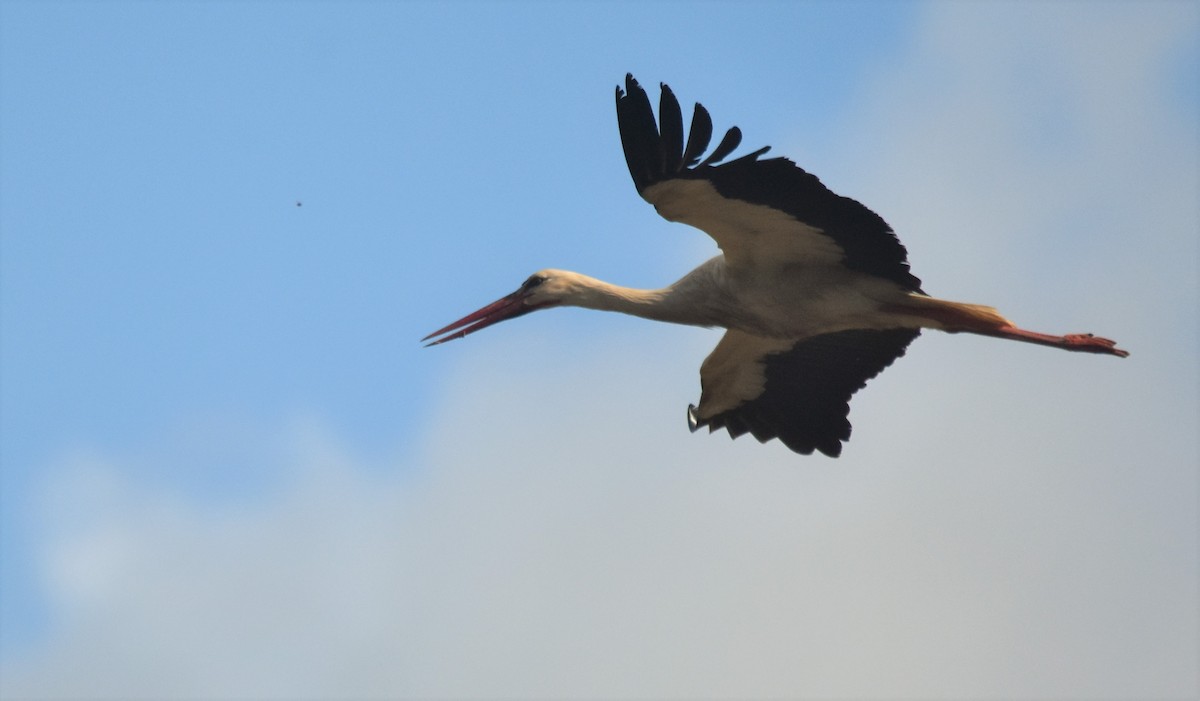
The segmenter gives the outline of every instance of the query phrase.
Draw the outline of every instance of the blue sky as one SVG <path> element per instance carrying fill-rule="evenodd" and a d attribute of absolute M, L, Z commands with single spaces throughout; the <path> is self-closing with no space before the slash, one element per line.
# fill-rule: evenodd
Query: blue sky
<path fill-rule="evenodd" d="M 907 3 L 4 3 L 0 10 L 0 694 L 25 697 L 430 696 L 1185 696 L 1197 693 L 1197 286 L 1200 18 L 1193 2 L 1073 4 Z M 535 315 L 432 350 L 416 339 L 512 289 L 538 267 L 569 268 L 633 287 L 665 285 L 715 252 L 704 235 L 663 221 L 634 193 L 620 150 L 611 93 L 626 71 L 708 106 L 718 129 L 737 123 L 749 148 L 767 144 L 878 211 L 899 233 L 929 293 L 992 305 L 1033 330 L 1107 334 L 1134 354 L 1126 361 L 929 333 L 853 402 L 854 437 L 840 461 L 793 456 L 781 446 L 686 433 L 683 408 L 698 397 L 697 369 L 717 334 L 574 310 Z"/>

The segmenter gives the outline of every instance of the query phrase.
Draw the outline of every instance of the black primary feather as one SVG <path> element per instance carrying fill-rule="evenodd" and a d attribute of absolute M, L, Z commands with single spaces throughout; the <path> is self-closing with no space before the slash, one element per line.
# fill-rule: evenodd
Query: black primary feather
<path fill-rule="evenodd" d="M 680 105 L 669 88 L 665 85 L 661 85 L 659 130 L 663 156 L 663 171 L 667 173 L 677 173 L 683 169 L 684 138 L 682 117 Z"/>
<path fill-rule="evenodd" d="M 716 148 L 700 165 L 701 167 L 714 165 L 723 160 L 740 144 L 742 137 L 741 130 L 735 126 L 728 130 Z"/>
<path fill-rule="evenodd" d="M 698 164 L 711 139 L 712 131 L 712 122 L 707 110 L 697 102 L 694 109 L 692 122 L 689 131 L 686 149 L 683 158 L 685 168 L 692 168 Z"/>
<path fill-rule="evenodd" d="M 661 160 L 661 142 L 651 106 L 647 94 L 636 84 L 631 75 L 627 75 L 627 93 L 618 86 L 616 90 L 619 129 L 629 170 L 639 191 L 653 182 L 660 181 L 665 174 Z"/>

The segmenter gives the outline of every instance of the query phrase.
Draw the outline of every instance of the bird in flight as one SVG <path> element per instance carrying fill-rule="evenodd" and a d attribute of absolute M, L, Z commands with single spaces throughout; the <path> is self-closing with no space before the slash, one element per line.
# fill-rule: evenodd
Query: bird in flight
<path fill-rule="evenodd" d="M 1083 352 L 1127 356 L 1113 341 L 1090 334 L 1049 335 L 1018 328 L 992 307 L 944 300 L 927 295 L 909 268 L 906 250 L 883 218 L 855 200 L 835 194 L 812 175 L 785 158 L 761 158 L 767 147 L 723 163 L 741 142 L 741 131 L 733 126 L 706 157 L 713 129 L 709 112 L 697 102 L 685 143 L 681 108 L 671 89 L 662 83 L 657 123 L 648 95 L 630 74 L 616 91 L 616 111 L 625 158 L 637 192 L 665 218 L 697 227 L 713 238 L 722 252 L 665 288 L 648 290 L 621 287 L 570 271 L 547 269 L 532 274 L 516 291 L 421 339 L 434 345 L 457 339 L 496 323 L 542 309 L 571 306 L 624 313 L 659 321 L 727 329 L 701 367 L 701 399 L 686 412 L 690 430 L 725 428 L 734 439 L 748 432 L 762 443 L 776 438 L 796 453 L 838 456 L 850 436 L 849 401 L 853 394 L 903 354 L 922 329 L 971 333 Z"/>

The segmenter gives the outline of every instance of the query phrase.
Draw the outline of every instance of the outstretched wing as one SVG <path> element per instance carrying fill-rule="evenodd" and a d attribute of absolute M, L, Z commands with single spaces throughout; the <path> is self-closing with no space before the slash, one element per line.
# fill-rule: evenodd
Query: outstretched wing
<path fill-rule="evenodd" d="M 749 432 L 762 443 L 776 437 L 795 453 L 810 454 L 815 450 L 836 458 L 852 432 L 848 418 L 850 397 L 902 354 L 920 331 L 915 329 L 891 329 L 887 330 L 852 330 L 815 336 L 798 341 L 765 338 L 729 329 L 701 367 L 702 398 L 699 407 L 689 407 L 689 425 L 693 431 L 707 425 L 711 432 L 725 427 L 733 438 Z"/>
<path fill-rule="evenodd" d="M 741 142 L 741 131 L 733 126 L 709 156 L 701 160 L 712 136 L 712 121 L 706 109 L 697 102 L 685 147 L 681 107 L 669 87 L 662 83 L 658 124 L 646 93 L 632 76 L 627 74 L 625 90 L 616 89 L 617 114 L 624 152 L 637 191 L 667 219 L 690 224 L 708 233 L 721 248 L 730 267 L 752 268 L 787 265 L 839 265 L 890 280 L 911 291 L 920 291 L 920 280 L 909 272 L 906 250 L 883 219 L 859 202 L 833 193 L 812 175 L 785 158 L 759 159 L 768 146 L 729 162 L 721 163 Z"/>

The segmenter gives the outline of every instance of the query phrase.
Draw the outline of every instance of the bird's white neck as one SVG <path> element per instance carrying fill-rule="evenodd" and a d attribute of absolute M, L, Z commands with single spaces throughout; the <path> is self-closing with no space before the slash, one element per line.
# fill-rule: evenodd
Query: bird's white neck
<path fill-rule="evenodd" d="M 715 267 L 706 263 L 669 287 L 651 290 L 624 287 L 576 273 L 570 273 L 570 285 L 560 299 L 563 304 L 599 310 L 620 312 L 652 320 L 700 326 L 716 326 L 720 320 L 715 306 L 722 297 L 715 293 L 718 284 Z"/>

